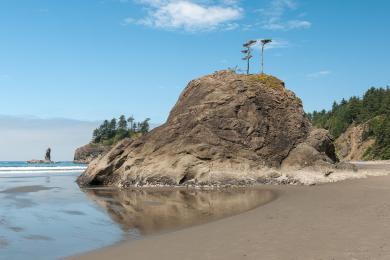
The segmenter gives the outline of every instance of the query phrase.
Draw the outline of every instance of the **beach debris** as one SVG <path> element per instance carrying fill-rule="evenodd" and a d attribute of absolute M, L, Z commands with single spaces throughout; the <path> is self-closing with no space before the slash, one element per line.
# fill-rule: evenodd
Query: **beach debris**
<path fill-rule="evenodd" d="M 327 177 L 331 175 L 334 171 L 328 170 L 326 172 L 325 170 L 324 176 Z"/>

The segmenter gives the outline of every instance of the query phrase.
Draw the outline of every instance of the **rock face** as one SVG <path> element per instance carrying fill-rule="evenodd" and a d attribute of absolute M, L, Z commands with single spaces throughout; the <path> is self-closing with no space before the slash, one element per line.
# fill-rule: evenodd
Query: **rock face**
<path fill-rule="evenodd" d="M 335 153 L 335 149 L 332 138 L 327 130 L 323 129 L 313 129 L 305 141 L 299 144 L 293 149 L 291 151 L 288 157 L 284 160 L 282 164 L 282 168 L 290 168 L 301 169 L 307 167 L 315 167 L 322 166 L 327 167 L 338 161 L 338 159 Z"/>
<path fill-rule="evenodd" d="M 74 157 L 74 163 L 79 163 L 88 164 L 95 159 L 108 152 L 108 151 L 113 147 L 100 144 L 91 143 L 76 149 Z"/>
<path fill-rule="evenodd" d="M 241 75 L 226 71 L 221 71 L 210 75 L 191 81 L 183 92 L 172 110 L 166 123 L 137 140 L 123 140 L 104 156 L 92 162 L 86 171 L 78 179 L 79 185 L 111 185 L 123 187 L 135 185 L 175 185 L 244 184 L 253 182 L 267 174 L 272 169 L 304 167 L 308 161 L 313 168 L 318 164 L 330 167 L 337 159 L 331 139 L 325 130 L 313 130 L 310 123 L 304 114 L 301 101 L 290 91 L 286 89 L 283 82 L 274 77 L 265 75 Z"/>
<path fill-rule="evenodd" d="M 345 161 L 356 160 L 363 160 L 367 149 L 371 147 L 375 142 L 375 140 L 371 138 L 366 138 L 369 127 L 368 122 L 363 124 L 355 125 L 351 125 L 335 142 L 336 150 L 341 160 Z"/>

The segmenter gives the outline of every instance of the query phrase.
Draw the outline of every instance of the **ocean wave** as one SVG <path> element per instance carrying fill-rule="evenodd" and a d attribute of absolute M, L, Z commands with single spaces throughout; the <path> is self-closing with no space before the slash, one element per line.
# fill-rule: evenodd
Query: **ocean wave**
<path fill-rule="evenodd" d="M 38 173 L 56 173 L 77 172 L 83 172 L 88 167 L 84 166 L 60 166 L 56 167 L 0 167 L 0 174 L 14 174 L 21 173 L 19 174 Z"/>

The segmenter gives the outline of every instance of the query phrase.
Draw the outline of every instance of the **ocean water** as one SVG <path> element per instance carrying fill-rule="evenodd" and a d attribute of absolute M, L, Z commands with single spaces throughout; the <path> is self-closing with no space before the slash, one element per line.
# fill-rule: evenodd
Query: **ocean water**
<path fill-rule="evenodd" d="M 24 162 L 0 162 L 0 259 L 31 259 L 44 260 L 59 259 L 65 256 L 77 254 L 114 243 L 124 238 L 124 233 L 116 223 L 93 201 L 89 199 L 84 192 L 80 190 L 74 181 L 87 166 L 74 164 L 70 162 L 63 162 L 52 164 L 28 164 Z"/>
<path fill-rule="evenodd" d="M 76 172 L 81 173 L 86 169 L 86 165 L 80 164 L 75 164 L 72 162 L 58 162 L 50 164 L 30 164 L 26 162 L 22 161 L 0 161 L 0 175 L 9 174 L 20 174 L 27 173 L 25 174 L 38 173 L 57 173 Z"/>
<path fill-rule="evenodd" d="M 64 162 L 52 164 L 33 165 L 22 162 L 0 162 L 0 259 L 11 259 L 15 260 L 24 259 L 50 260 L 78 254 L 111 245 L 122 240 L 136 240 L 148 235 L 175 230 L 216 220 L 250 210 L 273 200 L 276 196 L 272 191 L 259 189 L 251 189 L 215 191 L 207 191 L 184 189 L 120 190 L 109 188 L 100 188 L 80 189 L 75 180 L 87 166 Z"/>

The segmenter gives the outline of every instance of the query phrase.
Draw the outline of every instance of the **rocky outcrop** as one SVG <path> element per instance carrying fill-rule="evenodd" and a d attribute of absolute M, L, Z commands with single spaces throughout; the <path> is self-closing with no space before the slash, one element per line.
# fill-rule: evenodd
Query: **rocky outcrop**
<path fill-rule="evenodd" d="M 45 159 L 44 160 L 40 160 L 34 159 L 27 161 L 27 163 L 32 164 L 43 164 L 54 163 L 51 159 L 51 148 L 48 148 L 46 151 L 45 155 Z"/>
<path fill-rule="evenodd" d="M 369 129 L 369 123 L 362 123 L 364 124 L 352 125 L 340 136 L 336 139 L 335 144 L 336 149 L 337 153 L 341 160 L 345 161 L 358 160 L 363 160 L 366 152 L 375 142 L 375 139 L 371 138 L 367 138 Z"/>
<path fill-rule="evenodd" d="M 92 143 L 91 143 L 76 149 L 74 156 L 74 163 L 77 163 L 88 164 L 92 161 L 105 154 L 113 147 L 107 145 Z"/>
<path fill-rule="evenodd" d="M 291 151 L 288 157 L 284 160 L 282 164 L 282 168 L 290 168 L 301 169 L 307 167 L 317 167 L 321 166 L 328 167 L 339 161 L 335 153 L 335 149 L 332 138 L 327 130 L 323 129 L 313 129 L 310 133 L 307 139 L 303 142 L 299 144 L 293 149 Z"/>
<path fill-rule="evenodd" d="M 46 150 L 45 157 L 45 161 L 51 161 L 51 148 L 49 148 Z"/>
<path fill-rule="evenodd" d="M 274 77 L 266 75 L 240 75 L 225 70 L 191 81 L 183 92 L 172 110 L 166 123 L 137 140 L 123 140 L 101 158 L 92 162 L 86 171 L 78 179 L 79 185 L 111 185 L 123 187 L 135 185 L 188 185 L 245 184 L 252 183 L 267 176 L 274 178 L 273 169 L 304 167 L 306 162 L 310 162 L 311 167 L 320 166 L 332 167 L 337 159 L 331 139 L 325 130 L 314 130 L 304 114 L 301 101 L 294 93 L 286 89 L 283 82 Z"/>

